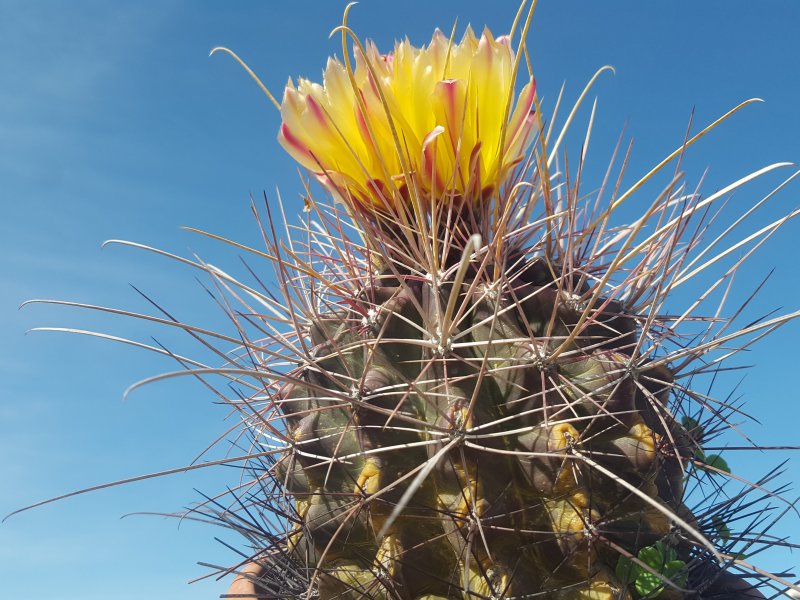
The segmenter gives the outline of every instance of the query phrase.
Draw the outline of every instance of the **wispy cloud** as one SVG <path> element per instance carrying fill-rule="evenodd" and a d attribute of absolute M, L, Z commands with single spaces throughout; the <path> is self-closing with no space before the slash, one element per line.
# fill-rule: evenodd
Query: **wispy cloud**
<path fill-rule="evenodd" d="M 170 3 L 161 3 L 157 12 L 143 5 L 89 1 L 74 5 L 68 10 L 59 10 L 57 2 L 28 2 L 24 0 L 6 0 L 0 25 L 0 171 L 4 176 L 24 179 L 51 178 L 53 169 L 61 161 L 45 160 L 45 157 L 69 156 L 71 138 L 98 106 L 107 102 L 109 90 L 122 78 L 139 51 L 154 43 L 157 38 L 160 26 L 170 14 Z"/>

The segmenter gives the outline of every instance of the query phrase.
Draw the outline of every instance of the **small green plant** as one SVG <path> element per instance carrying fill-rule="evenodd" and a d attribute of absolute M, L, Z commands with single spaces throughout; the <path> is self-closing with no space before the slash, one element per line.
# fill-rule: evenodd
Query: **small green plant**
<path fill-rule="evenodd" d="M 616 569 L 617 578 L 623 582 L 632 582 L 638 597 L 643 598 L 655 598 L 660 596 L 667 585 L 671 584 L 679 588 L 685 586 L 688 581 L 688 575 L 685 562 L 679 559 L 676 551 L 660 540 L 653 545 L 644 547 L 639 550 L 636 562 L 625 556 L 620 556 Z"/>

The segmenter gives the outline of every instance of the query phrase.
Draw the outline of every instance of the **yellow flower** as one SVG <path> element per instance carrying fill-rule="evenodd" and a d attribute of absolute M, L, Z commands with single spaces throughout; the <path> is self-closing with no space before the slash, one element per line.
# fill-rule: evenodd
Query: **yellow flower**
<path fill-rule="evenodd" d="M 352 81 L 343 62 L 329 57 L 321 85 L 304 79 L 287 84 L 281 108 L 282 119 L 279 140 L 284 149 L 342 199 L 390 207 L 394 198 L 457 196 L 473 200 L 489 196 L 522 159 L 535 133 L 534 100 L 535 86 L 532 78 L 524 87 L 506 120 L 506 106 L 514 87 L 514 54 L 507 36 L 496 38 L 486 29 L 478 40 L 469 27 L 459 44 L 453 44 L 437 29 L 427 47 L 416 48 L 407 40 L 397 43 L 393 53 L 381 56 L 373 43 L 366 43 L 365 55 L 356 49 Z"/>

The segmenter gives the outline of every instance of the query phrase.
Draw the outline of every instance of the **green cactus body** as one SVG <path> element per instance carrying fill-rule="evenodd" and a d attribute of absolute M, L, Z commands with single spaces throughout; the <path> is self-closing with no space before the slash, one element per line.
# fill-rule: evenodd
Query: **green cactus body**
<path fill-rule="evenodd" d="M 613 573 L 620 552 L 600 541 L 611 538 L 632 555 L 670 533 L 669 513 L 680 510 L 680 491 L 670 488 L 671 473 L 684 471 L 678 456 L 662 450 L 666 436 L 687 436 L 668 410 L 667 397 L 635 383 L 655 369 L 630 355 L 639 317 L 600 298 L 597 309 L 579 326 L 583 312 L 572 307 L 563 279 L 543 280 L 542 273 L 562 273 L 562 266 L 531 257 L 518 271 L 503 272 L 500 280 L 488 281 L 472 267 L 459 286 L 383 271 L 354 296 L 348 309 L 320 314 L 309 331 L 315 365 L 296 371 L 276 402 L 286 419 L 293 446 L 278 463 L 297 510 L 298 524 L 289 537 L 293 557 L 317 574 L 321 598 L 399 598 L 522 597 L 551 592 L 559 597 L 616 598 L 627 588 Z M 450 302 L 461 314 L 444 341 L 435 324 Z M 629 487 L 595 470 L 594 462 L 617 474 Z M 672 380 L 667 368 L 657 372 L 666 386 Z M 552 362 L 547 357 L 560 345 L 563 352 Z"/>

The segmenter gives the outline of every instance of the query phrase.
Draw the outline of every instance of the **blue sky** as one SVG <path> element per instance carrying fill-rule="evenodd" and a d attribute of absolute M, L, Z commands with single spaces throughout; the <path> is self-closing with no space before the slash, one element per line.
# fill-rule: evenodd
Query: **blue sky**
<path fill-rule="evenodd" d="M 97 330 L 149 342 L 150 335 L 179 352 L 200 354 L 189 339 L 123 318 L 60 307 L 16 307 L 29 298 L 60 298 L 152 313 L 152 307 L 128 285 L 132 283 L 184 321 L 224 327 L 217 308 L 187 270 L 155 256 L 120 247 L 99 248 L 106 238 L 125 238 L 184 255 L 195 253 L 220 266 L 237 264 L 236 254 L 178 228 L 185 224 L 258 245 L 258 233 L 249 213 L 249 196 L 280 189 L 288 205 L 299 208 L 297 168 L 276 143 L 278 114 L 244 73 L 228 58 L 207 54 L 217 44 L 234 48 L 278 95 L 288 76 L 318 77 L 327 56 L 339 48 L 327 35 L 340 21 L 343 1 L 130 3 L 0 0 L 0 398 L 0 514 L 78 488 L 189 463 L 228 426 L 227 414 L 201 386 L 188 380 L 154 385 L 122 399 L 123 389 L 142 378 L 173 369 L 173 365 L 135 349 L 84 337 L 50 333 L 24 334 L 32 326 L 63 326 Z M 710 166 L 704 189 L 709 192 L 772 161 L 800 161 L 800 133 L 797 23 L 800 5 L 789 2 L 670 2 L 541 0 L 529 39 L 540 93 L 551 103 L 565 80 L 567 98 L 574 99 L 597 68 L 610 63 L 617 73 L 598 82 L 599 109 L 590 158 L 600 174 L 622 129 L 636 141 L 628 173 L 641 174 L 680 143 L 693 110 L 696 124 L 705 124 L 744 98 L 758 96 L 768 102 L 748 109 L 696 147 L 685 167 L 692 183 Z M 209 572 L 196 561 L 232 563 L 236 557 L 212 538 L 238 541 L 226 531 L 154 517 L 119 517 L 139 511 L 170 512 L 199 500 L 194 488 L 210 494 L 236 482 L 235 471 L 214 469 L 83 495 L 16 516 L 0 527 L 0 598 L 107 599 L 103 586 L 114 585 L 116 600 L 148 598 L 201 599 L 224 592 L 225 584 L 213 581 L 185 584 Z M 764 444 L 797 443 L 796 356 L 800 323 L 791 324 L 758 345 L 737 364 L 756 364 L 738 389 L 761 424 L 744 429 Z M 353 11 L 352 25 L 362 37 L 373 37 L 384 50 L 402 35 L 424 44 L 435 27 L 490 26 L 496 34 L 509 28 L 517 2 L 407 1 L 399 11 L 397 3 L 367 0 Z M 754 313 L 800 308 L 796 242 L 800 232 L 798 221 L 766 244 L 737 281 L 744 291 L 775 267 Z M 728 459 L 737 474 L 753 478 L 788 455 L 738 453 Z M 784 192 L 753 225 L 763 224 L 799 205 L 798 185 Z M 736 193 L 728 206 L 732 215 L 745 210 L 774 179 Z M 798 553 L 772 552 L 763 563 L 774 570 L 798 567 Z M 791 464 L 783 481 L 800 480 L 800 456 Z M 800 541 L 797 517 L 780 530 Z"/>

